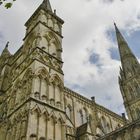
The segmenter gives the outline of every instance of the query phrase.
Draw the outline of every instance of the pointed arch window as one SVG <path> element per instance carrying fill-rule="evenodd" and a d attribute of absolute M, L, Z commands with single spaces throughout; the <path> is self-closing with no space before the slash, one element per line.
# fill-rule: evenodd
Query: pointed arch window
<path fill-rule="evenodd" d="M 84 108 L 83 111 L 83 123 L 86 123 L 88 118 L 88 113 L 86 108 Z"/>
<path fill-rule="evenodd" d="M 51 117 L 48 122 L 48 127 L 47 125 L 48 130 L 47 128 L 48 132 L 47 134 L 50 134 L 48 136 L 48 140 L 54 140 L 55 136 L 55 121 L 53 117 Z"/>
<path fill-rule="evenodd" d="M 44 36 L 41 41 L 41 47 L 44 51 L 48 52 L 49 50 L 48 45 L 49 45 L 47 40 Z"/>
<path fill-rule="evenodd" d="M 41 96 L 43 100 L 47 98 L 48 88 L 48 84 L 46 80 L 47 79 L 41 78 L 40 81 L 40 90 Z"/>
<path fill-rule="evenodd" d="M 55 92 L 56 96 L 55 94 L 56 98 L 56 102 L 61 102 L 61 91 L 59 86 L 57 84 L 55 87 Z"/>
<path fill-rule="evenodd" d="M 49 45 L 49 53 L 54 56 L 56 57 L 57 55 L 57 51 L 55 39 L 54 38 L 50 40 Z"/>
<path fill-rule="evenodd" d="M 38 108 L 36 109 L 33 111 L 32 110 L 29 120 L 30 118 L 30 122 L 29 127 L 32 127 L 31 134 L 30 136 L 32 139 L 37 136 L 38 130 L 39 116 L 39 109 Z M 35 121 L 32 121 L 33 120 Z"/>
<path fill-rule="evenodd" d="M 101 124 L 103 128 L 104 133 L 106 134 L 107 132 L 107 122 L 104 116 L 102 117 L 101 118 Z"/>
<path fill-rule="evenodd" d="M 49 86 L 49 96 L 50 104 L 53 105 L 55 104 L 55 87 L 54 83 L 51 83 Z"/>
<path fill-rule="evenodd" d="M 42 136 L 40 137 L 45 138 L 46 136 L 47 129 L 46 131 L 47 127 L 47 119 L 45 118 L 47 118 L 46 114 L 42 114 L 39 118 L 39 124 L 38 129 L 39 133 L 38 131 L 39 136 Z"/>
<path fill-rule="evenodd" d="M 79 110 L 77 113 L 77 121 L 79 126 L 83 124 L 83 114 L 82 110 Z"/>
<path fill-rule="evenodd" d="M 69 104 L 66 108 L 66 113 L 69 119 L 72 119 L 72 108 Z"/>
<path fill-rule="evenodd" d="M 107 128 L 107 133 L 109 133 L 111 128 L 110 127 L 109 123 L 107 123 L 106 130 Z"/>
<path fill-rule="evenodd" d="M 56 132 L 55 136 L 57 136 L 57 140 L 62 140 L 62 125 L 61 120 L 58 120 L 55 126 L 55 134 Z"/>
<path fill-rule="evenodd" d="M 49 89 L 47 80 L 40 75 L 36 77 L 34 81 L 34 87 L 35 97 L 37 97 L 43 100 L 46 100 L 48 96 Z"/>

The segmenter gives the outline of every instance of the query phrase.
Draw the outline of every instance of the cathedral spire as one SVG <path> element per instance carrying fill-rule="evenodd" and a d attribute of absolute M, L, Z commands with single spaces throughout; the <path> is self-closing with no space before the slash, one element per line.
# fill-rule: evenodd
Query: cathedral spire
<path fill-rule="evenodd" d="M 125 56 L 130 56 L 134 58 L 135 60 L 136 58 L 133 53 L 130 49 L 126 41 L 119 30 L 116 24 L 114 22 L 115 27 L 117 40 L 120 54 L 121 60 L 123 60 Z"/>
<path fill-rule="evenodd" d="M 139 63 L 137 59 L 129 47 L 126 41 L 119 30 L 115 23 L 114 22 L 115 27 L 117 40 L 119 49 L 120 56 L 122 65 L 122 70 L 123 68 L 124 72 L 128 72 L 128 70 L 130 71 L 134 71 L 134 69 L 137 69 L 138 71 L 139 67 Z"/>
<path fill-rule="evenodd" d="M 41 5 L 41 6 L 44 10 L 48 10 L 52 12 L 52 10 L 51 5 L 49 0 L 43 0 L 42 4 Z"/>
<path fill-rule="evenodd" d="M 126 41 L 120 32 L 116 25 L 117 24 L 113 24 L 115 25 L 116 35 L 118 43 L 118 45 L 121 61 L 122 67 L 120 70 L 119 83 L 121 92 L 124 102 L 124 103 L 128 117 L 130 120 L 134 120 L 139 118 L 139 109 L 138 111 L 136 104 L 138 104 L 139 100 L 136 99 L 140 98 L 140 84 L 139 79 L 140 79 L 139 75 L 140 71 L 140 65 L 137 59 L 129 47 Z M 136 114 L 136 116 L 134 112 L 138 112 Z M 135 105 L 136 107 L 134 107 Z"/>

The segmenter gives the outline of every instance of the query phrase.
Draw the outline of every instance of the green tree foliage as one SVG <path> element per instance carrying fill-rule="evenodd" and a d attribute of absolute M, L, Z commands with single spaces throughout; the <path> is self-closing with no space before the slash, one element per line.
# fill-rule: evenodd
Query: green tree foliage
<path fill-rule="evenodd" d="M 4 8 L 8 8 L 7 9 L 12 7 L 13 2 L 17 0 L 0 0 L 0 5 L 4 5 L 6 7 Z"/>

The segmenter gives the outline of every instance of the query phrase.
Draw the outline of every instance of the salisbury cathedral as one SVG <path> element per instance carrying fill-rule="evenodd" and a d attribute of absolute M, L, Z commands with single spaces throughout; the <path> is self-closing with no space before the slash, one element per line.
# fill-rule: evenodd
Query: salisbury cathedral
<path fill-rule="evenodd" d="M 8 49 L 8 42 L 6 45 L 0 57 L 0 140 L 140 140 L 140 72 L 140 64 L 130 49 L 127 43 L 122 35 L 116 25 L 115 26 L 116 35 L 117 39 L 121 62 L 120 74 L 118 79 L 128 118 L 126 119 L 125 114 L 119 115 L 96 103 L 94 96 L 90 99 L 86 98 L 66 87 L 64 83 L 64 76 L 62 68 L 63 64 L 61 55 L 63 50 L 62 45 L 62 26 L 64 22 L 61 18 L 57 16 L 55 11 L 52 10 L 49 0 L 44 0 L 43 2 L 25 24 L 26 28 L 26 32 L 23 44 L 15 54 L 11 54 Z"/>

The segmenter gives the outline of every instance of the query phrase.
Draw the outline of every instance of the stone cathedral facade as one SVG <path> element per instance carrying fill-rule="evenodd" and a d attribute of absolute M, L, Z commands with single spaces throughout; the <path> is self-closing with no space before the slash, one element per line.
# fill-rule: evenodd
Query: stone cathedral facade
<path fill-rule="evenodd" d="M 115 26 L 121 61 L 122 65 L 120 69 L 119 84 L 129 120 L 128 121 L 123 113 L 121 117 L 115 113 L 96 103 L 95 98 L 88 99 L 64 86 L 64 76 L 62 68 L 63 64 L 61 55 L 63 50 L 62 45 L 62 26 L 64 21 L 56 15 L 56 12 L 52 10 L 49 0 L 44 0 L 43 2 L 25 24 L 26 28 L 26 33 L 23 44 L 15 54 L 10 54 L 8 47 L 8 42 L 0 57 L 0 140 L 140 140 L 140 79 L 140 65 L 136 58 L 129 48 L 125 40 L 118 29 L 116 25 Z"/>

